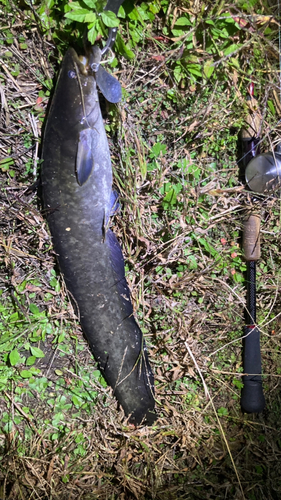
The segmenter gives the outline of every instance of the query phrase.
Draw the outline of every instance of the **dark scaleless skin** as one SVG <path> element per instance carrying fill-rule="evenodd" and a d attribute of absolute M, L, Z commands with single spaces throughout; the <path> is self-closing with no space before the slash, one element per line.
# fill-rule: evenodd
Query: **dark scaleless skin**
<path fill-rule="evenodd" d="M 142 333 L 134 318 L 129 289 L 124 274 L 124 263 L 121 248 L 113 232 L 106 227 L 111 209 L 110 200 L 112 189 L 112 169 L 109 149 L 100 109 L 94 76 L 83 75 L 79 70 L 85 71 L 74 50 L 70 48 L 64 58 L 59 78 L 49 113 L 43 144 L 42 189 L 44 206 L 58 259 L 67 287 L 78 305 L 81 325 L 95 357 L 108 383 L 114 389 L 114 393 L 132 423 L 139 424 L 145 419 L 149 425 L 155 420 L 154 407 L 154 379 L 148 360 L 147 352 Z"/>

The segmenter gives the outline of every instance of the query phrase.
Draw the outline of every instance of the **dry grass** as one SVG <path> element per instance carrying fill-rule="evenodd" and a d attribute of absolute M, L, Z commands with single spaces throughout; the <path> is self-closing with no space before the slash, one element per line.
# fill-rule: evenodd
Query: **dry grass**
<path fill-rule="evenodd" d="M 266 106 L 268 97 L 280 108 L 276 87 L 276 44 L 267 40 L 259 26 L 252 24 L 242 52 L 240 70 L 226 70 L 223 95 L 220 82 L 192 85 L 187 81 L 174 102 L 167 98 L 167 91 L 174 83 L 168 60 L 173 54 L 150 40 L 133 62 L 121 61 L 120 79 L 128 93 L 127 102 L 120 105 L 116 137 L 111 133 L 110 143 L 115 171 L 115 182 L 121 194 L 122 212 L 114 220 L 114 230 L 122 241 L 136 314 L 146 336 L 156 381 L 156 405 L 159 418 L 155 427 L 129 427 L 110 390 L 90 376 L 96 368 L 60 278 L 58 289 L 49 284 L 56 264 L 48 229 L 38 202 L 37 191 L 29 188 L 37 178 L 41 131 L 48 99 L 37 99 L 53 71 L 48 60 L 54 60 L 49 43 L 38 34 L 37 27 L 19 10 L 10 29 L 15 39 L 8 47 L 4 38 L 1 48 L 0 90 L 2 107 L 0 131 L 0 159 L 10 158 L 14 161 L 9 168 L 1 162 L 0 221 L 0 279 L 3 307 L 16 311 L 26 319 L 25 330 L 36 329 L 29 305 L 36 304 L 40 311 L 46 311 L 53 330 L 40 345 L 47 355 L 38 366 L 49 384 L 49 397 L 54 398 L 54 390 L 64 395 L 71 407 L 63 411 L 67 431 L 57 437 L 52 408 L 36 389 L 28 390 L 28 380 L 19 379 L 20 366 L 0 394 L 1 441 L 0 498 L 4 500 L 61 500 L 230 499 L 279 499 L 281 494 L 280 471 L 281 446 L 280 423 L 280 293 L 280 201 L 275 197 L 265 198 L 263 203 L 262 254 L 259 270 L 258 306 L 262 335 L 263 367 L 267 408 L 262 415 L 242 415 L 239 406 L 240 388 L 233 382 L 241 379 L 241 341 L 245 295 L 243 282 L 233 278 L 232 269 L 239 276 L 242 260 L 234 261 L 233 251 L 240 255 L 241 212 L 247 196 L 238 178 L 236 138 L 247 112 L 243 80 L 247 67 L 247 49 L 258 42 L 266 55 L 267 68 L 256 67 L 256 76 L 266 70 L 258 84 L 263 121 L 263 151 L 279 140 L 278 120 L 269 116 Z M 91 413 L 86 409 L 78 414 L 71 403 L 72 387 L 79 381 L 97 393 Z M 185 187 L 178 195 L 178 208 L 165 209 L 161 189 L 167 181 L 173 184 L 181 183 Z M 166 150 L 155 158 L 159 166 L 151 175 L 146 169 L 153 146 L 158 142 L 166 145 Z M 183 158 L 200 171 L 197 179 L 177 166 Z M 5 431 L 4 413 L 11 415 L 13 427 Z M 69 351 L 55 337 L 64 332 Z M 18 43 L 22 33 L 28 46 L 23 50 Z M 196 266 L 178 268 L 195 258 Z M 2 310 L 3 335 L 7 326 Z M 27 389 L 23 395 L 16 391 L 19 387 Z M 77 450 L 81 441 L 83 450 Z"/>

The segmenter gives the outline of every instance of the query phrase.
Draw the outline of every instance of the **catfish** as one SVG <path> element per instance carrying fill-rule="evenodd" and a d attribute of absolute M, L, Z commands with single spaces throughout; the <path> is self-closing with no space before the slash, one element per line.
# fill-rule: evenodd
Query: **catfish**
<path fill-rule="evenodd" d="M 87 57 L 79 57 L 73 48 L 69 48 L 64 57 L 47 120 L 43 141 L 42 154 L 43 160 L 41 176 L 43 205 L 61 272 L 74 303 L 78 310 L 78 317 L 93 354 L 103 375 L 123 409 L 130 422 L 136 425 L 143 423 L 150 425 L 155 421 L 154 377 L 149 363 L 147 349 L 144 337 L 135 319 L 128 285 L 125 277 L 124 262 L 121 248 L 116 236 L 108 226 L 113 204 L 117 202 L 112 190 L 112 168 L 109 148 L 100 107 L 97 86 L 97 67 L 98 51 L 95 47 Z M 106 76 L 103 68 L 100 87 L 113 103 L 120 99 L 121 92 L 118 88 L 119 82 L 111 75 Z"/>

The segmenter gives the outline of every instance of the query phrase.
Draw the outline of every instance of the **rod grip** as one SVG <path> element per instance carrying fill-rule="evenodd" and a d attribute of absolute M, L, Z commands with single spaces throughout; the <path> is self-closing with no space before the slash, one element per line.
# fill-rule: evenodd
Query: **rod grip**
<path fill-rule="evenodd" d="M 261 366 L 260 337 L 259 328 L 246 326 L 245 329 L 245 337 L 243 340 L 243 360 L 244 372 L 248 374 L 243 376 L 243 382 L 244 386 L 241 393 L 241 406 L 243 412 L 250 413 L 258 413 L 263 411 L 265 407 L 265 400 L 262 387 Z"/>
<path fill-rule="evenodd" d="M 247 213 L 243 223 L 244 228 L 243 233 L 243 246 L 244 254 L 246 261 L 257 261 L 260 257 L 260 215 L 256 213 Z"/>

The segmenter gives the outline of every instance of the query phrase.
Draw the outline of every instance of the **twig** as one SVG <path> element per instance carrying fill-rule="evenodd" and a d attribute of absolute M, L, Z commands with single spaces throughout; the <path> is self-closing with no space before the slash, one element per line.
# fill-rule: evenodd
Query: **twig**
<path fill-rule="evenodd" d="M 21 415 L 25 418 L 32 429 L 36 434 L 42 441 L 43 446 L 45 449 L 45 443 L 41 435 L 33 423 L 30 418 L 22 409 L 13 399 L 8 393 L 4 391 L 4 395 L 8 398 L 11 403 L 18 411 Z"/>
<path fill-rule="evenodd" d="M 232 463 L 235 472 L 239 485 L 242 495 L 243 500 L 245 500 L 244 492 L 242 486 L 236 466 L 227 440 L 215 407 L 213 400 L 210 393 L 203 376 L 201 371 L 191 350 L 186 341 L 185 342 L 185 346 L 189 354 L 192 359 L 201 379 L 204 387 L 205 393 L 210 401 L 217 420 L 220 431 L 224 441 Z"/>

